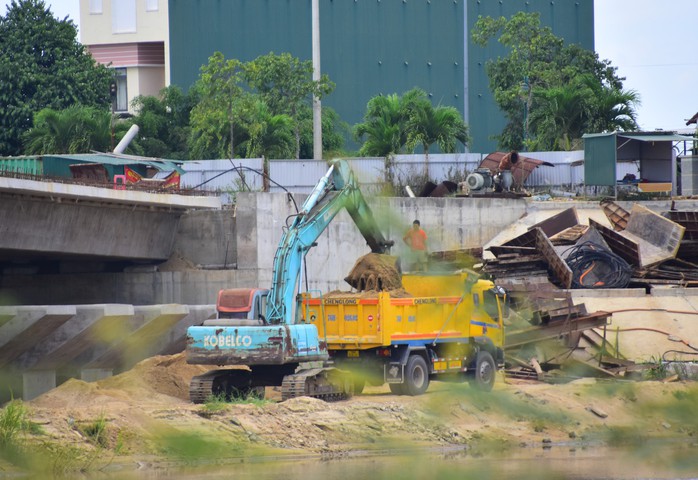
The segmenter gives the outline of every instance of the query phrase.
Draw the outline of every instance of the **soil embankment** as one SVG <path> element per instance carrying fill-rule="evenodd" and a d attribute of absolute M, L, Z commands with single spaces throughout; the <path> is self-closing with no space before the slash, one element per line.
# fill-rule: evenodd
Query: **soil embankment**
<path fill-rule="evenodd" d="M 266 389 L 269 400 L 259 403 L 215 404 L 195 405 L 188 402 L 188 385 L 191 377 L 208 369 L 186 364 L 183 354 L 149 358 L 128 372 L 93 383 L 72 380 L 28 403 L 31 420 L 39 424 L 43 433 L 28 441 L 76 446 L 84 451 L 99 449 L 110 452 L 110 461 L 134 462 L 140 459 L 202 459 L 220 456 L 225 458 L 265 455 L 306 455 L 343 456 L 358 451 L 387 451 L 400 449 L 456 446 L 476 450 L 516 448 L 522 445 L 541 446 L 558 443 L 612 443 L 659 437 L 690 438 L 698 432 L 698 417 L 695 413 L 698 390 L 692 383 L 670 382 L 605 382 L 588 379 L 557 385 L 499 379 L 493 392 L 483 393 L 462 384 L 433 383 L 425 395 L 413 397 L 391 395 L 387 387 L 367 387 L 366 392 L 347 401 L 331 403 L 309 398 L 297 398 L 280 403 L 280 394 L 272 388 Z M 102 425 L 102 435 L 98 442 L 89 426 Z"/>

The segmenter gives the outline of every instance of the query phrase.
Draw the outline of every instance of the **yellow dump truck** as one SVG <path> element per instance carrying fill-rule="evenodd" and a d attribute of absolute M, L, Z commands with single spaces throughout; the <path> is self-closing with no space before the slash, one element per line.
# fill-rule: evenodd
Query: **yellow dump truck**
<path fill-rule="evenodd" d="M 403 275 L 403 291 L 354 293 L 338 292 L 323 295 L 303 294 L 297 313 L 299 323 L 314 324 L 318 329 L 320 341 L 325 342 L 335 366 L 353 373 L 355 393 L 361 393 L 366 382 L 379 386 L 387 382 L 394 394 L 419 395 L 427 390 L 430 380 L 466 381 L 488 392 L 493 387 L 497 368 L 504 363 L 504 331 L 502 319 L 506 313 L 505 292 L 491 282 L 478 279 L 477 274 L 464 272 L 444 275 Z"/>

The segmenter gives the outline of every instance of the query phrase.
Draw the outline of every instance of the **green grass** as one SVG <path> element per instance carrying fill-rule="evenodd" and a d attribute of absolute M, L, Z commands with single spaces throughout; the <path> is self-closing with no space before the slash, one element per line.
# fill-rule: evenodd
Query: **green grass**
<path fill-rule="evenodd" d="M 108 442 L 107 427 L 108 423 L 106 418 L 103 413 L 95 421 L 84 424 L 77 425 L 77 429 L 96 446 L 103 448 L 108 448 Z"/>
<path fill-rule="evenodd" d="M 262 406 L 273 401 L 258 397 L 259 396 L 252 392 L 246 395 L 234 396 L 229 400 L 225 394 L 211 395 L 209 396 L 203 405 L 203 409 L 205 413 L 215 413 L 226 409 L 229 405 L 236 404 L 250 404 L 258 406 Z"/>
<path fill-rule="evenodd" d="M 19 436 L 24 433 L 35 434 L 39 434 L 43 433 L 39 425 L 33 422 L 28 419 L 28 410 L 25 404 L 20 400 L 11 400 L 0 412 L 0 448 L 15 445 L 19 442 Z"/>

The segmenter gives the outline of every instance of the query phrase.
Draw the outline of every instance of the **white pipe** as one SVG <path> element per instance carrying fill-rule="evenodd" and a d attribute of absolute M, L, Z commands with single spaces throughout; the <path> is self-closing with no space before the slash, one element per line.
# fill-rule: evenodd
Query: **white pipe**
<path fill-rule="evenodd" d="M 138 125 L 134 124 L 130 128 L 114 149 L 112 153 L 119 153 L 117 154 L 123 153 L 129 144 L 137 134 L 139 130 Z"/>
<path fill-rule="evenodd" d="M 409 185 L 405 186 L 405 188 L 407 193 L 410 198 L 415 198 L 416 196 Z"/>

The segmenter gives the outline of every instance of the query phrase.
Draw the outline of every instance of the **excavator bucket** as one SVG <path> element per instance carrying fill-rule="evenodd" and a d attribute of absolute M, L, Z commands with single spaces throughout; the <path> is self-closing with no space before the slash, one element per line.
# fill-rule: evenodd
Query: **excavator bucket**
<path fill-rule="evenodd" d="M 366 291 L 387 291 L 402 288 L 401 273 L 398 261 L 398 257 L 384 254 L 370 253 L 359 258 L 345 280 L 348 284 L 359 292 Z"/>

